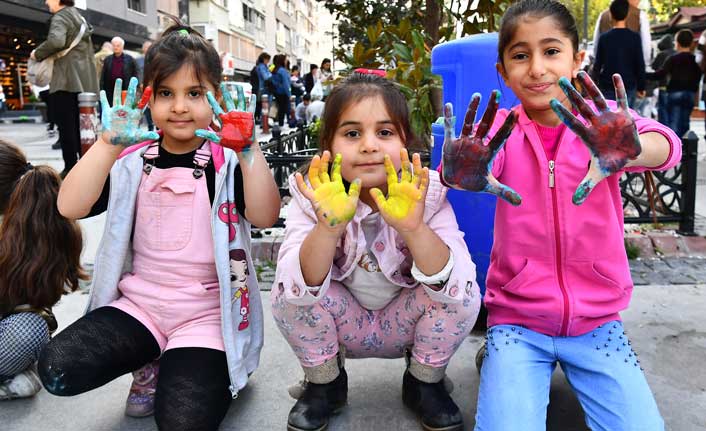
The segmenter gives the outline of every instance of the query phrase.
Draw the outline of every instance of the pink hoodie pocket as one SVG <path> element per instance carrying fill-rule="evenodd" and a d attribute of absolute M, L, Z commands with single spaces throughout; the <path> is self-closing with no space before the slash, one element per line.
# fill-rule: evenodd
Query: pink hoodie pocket
<path fill-rule="evenodd" d="M 611 272 L 610 264 L 599 261 L 569 261 L 567 265 L 566 277 L 568 286 L 571 291 L 574 307 L 573 313 L 574 317 L 593 318 L 603 317 L 617 312 L 627 307 L 630 296 L 627 288 L 630 284 L 625 284 L 613 279 L 616 275 Z"/>
<path fill-rule="evenodd" d="M 554 319 L 562 310 L 561 295 L 556 287 L 556 283 L 548 270 L 549 263 L 536 261 L 525 258 L 509 259 L 502 263 L 492 264 L 489 270 L 487 282 L 488 290 L 485 297 L 486 306 L 490 309 L 495 308 L 505 309 L 513 314 L 517 314 L 533 318 Z"/>

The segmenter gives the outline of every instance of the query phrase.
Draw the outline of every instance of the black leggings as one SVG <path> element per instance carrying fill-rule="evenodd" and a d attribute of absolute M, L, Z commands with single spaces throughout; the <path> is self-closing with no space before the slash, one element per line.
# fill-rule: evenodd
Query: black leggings
<path fill-rule="evenodd" d="M 39 374 L 45 388 L 54 395 L 67 396 L 77 395 L 101 386 L 124 374 L 134 371 L 157 358 L 160 352 L 159 345 L 146 327 L 133 317 L 115 307 L 101 307 L 87 314 L 54 337 L 42 352 L 39 359 Z M 230 383 L 225 353 L 214 349 L 190 347 L 167 350 L 160 358 L 160 367 L 155 399 L 155 419 L 160 430 L 216 430 L 226 414 L 232 398 L 229 389 Z"/>

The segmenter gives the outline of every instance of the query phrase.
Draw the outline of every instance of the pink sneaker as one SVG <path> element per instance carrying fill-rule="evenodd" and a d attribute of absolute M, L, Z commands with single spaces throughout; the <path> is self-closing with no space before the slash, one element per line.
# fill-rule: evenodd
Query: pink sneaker
<path fill-rule="evenodd" d="M 145 417 L 154 414 L 155 394 L 159 369 L 159 365 L 158 361 L 154 361 L 133 372 L 133 380 L 126 403 L 125 415 L 132 417 Z"/>

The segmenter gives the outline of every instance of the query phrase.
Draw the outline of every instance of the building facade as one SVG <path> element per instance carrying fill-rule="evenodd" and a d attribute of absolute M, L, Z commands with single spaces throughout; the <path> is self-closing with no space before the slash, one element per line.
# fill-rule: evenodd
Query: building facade
<path fill-rule="evenodd" d="M 320 64 L 324 57 L 330 58 L 335 36 L 332 17 L 325 8 L 313 0 L 126 0 L 117 2 L 113 0 L 76 0 L 76 6 L 94 28 L 92 40 L 97 51 L 104 42 L 118 35 L 124 39 L 128 51 L 139 52 L 143 42 L 157 37 L 171 22 L 169 15 L 178 17 L 191 25 L 213 43 L 222 58 L 225 80 L 247 81 L 258 56 L 264 51 L 272 55 L 282 53 L 287 55 L 291 65 L 299 65 L 303 74 L 307 72 L 310 64 Z M 0 67 L 5 66 L 0 72 L 0 80 L 10 109 L 21 109 L 22 104 L 29 101 L 30 89 L 26 81 L 26 63 L 32 50 L 47 37 L 50 14 L 43 0 L 0 0 Z"/>

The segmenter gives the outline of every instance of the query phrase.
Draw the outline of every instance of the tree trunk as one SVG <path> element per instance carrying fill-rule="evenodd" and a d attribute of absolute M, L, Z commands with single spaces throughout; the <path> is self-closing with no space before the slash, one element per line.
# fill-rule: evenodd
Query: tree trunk
<path fill-rule="evenodd" d="M 426 0 L 426 11 L 425 30 L 429 39 L 429 43 L 432 47 L 438 44 L 439 38 L 439 31 L 441 23 L 441 12 L 439 2 L 439 0 Z M 437 89 L 433 89 L 430 94 L 430 98 L 434 113 L 439 117 L 442 113 L 443 93 L 441 88 Z"/>

